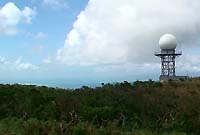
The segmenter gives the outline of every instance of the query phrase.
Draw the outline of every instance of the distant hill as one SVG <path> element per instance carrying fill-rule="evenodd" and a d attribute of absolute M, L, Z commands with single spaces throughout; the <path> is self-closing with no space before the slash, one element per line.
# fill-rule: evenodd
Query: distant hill
<path fill-rule="evenodd" d="M 200 78 L 195 78 L 190 80 L 181 82 L 171 82 L 164 84 L 158 82 L 150 81 L 143 82 L 137 81 L 133 83 L 125 82 L 113 84 L 104 84 L 100 87 L 92 88 L 85 86 L 79 89 L 64 89 L 43 87 L 27 85 L 0 85 L 0 135 L 200 135 Z"/>

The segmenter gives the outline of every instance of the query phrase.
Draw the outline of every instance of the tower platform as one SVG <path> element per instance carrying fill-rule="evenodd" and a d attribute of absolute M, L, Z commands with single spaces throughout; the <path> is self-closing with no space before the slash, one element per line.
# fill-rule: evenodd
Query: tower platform
<path fill-rule="evenodd" d="M 167 76 L 161 75 L 159 79 L 161 83 L 162 82 L 168 82 L 173 81 L 177 82 L 178 81 L 184 81 L 189 79 L 189 77 L 187 76 Z"/>

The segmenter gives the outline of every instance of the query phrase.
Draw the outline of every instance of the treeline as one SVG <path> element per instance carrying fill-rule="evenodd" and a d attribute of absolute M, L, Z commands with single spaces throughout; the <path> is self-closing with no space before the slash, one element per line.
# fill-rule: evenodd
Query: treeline
<path fill-rule="evenodd" d="M 102 84 L 102 87 L 92 88 L 85 86 L 79 89 L 71 90 L 35 86 L 19 85 L 0 85 L 0 135 L 200 135 L 200 79 L 196 78 L 183 82 L 170 82 L 167 84 L 151 81 L 142 82 L 138 81 L 131 83 L 127 82 L 111 84 Z"/>

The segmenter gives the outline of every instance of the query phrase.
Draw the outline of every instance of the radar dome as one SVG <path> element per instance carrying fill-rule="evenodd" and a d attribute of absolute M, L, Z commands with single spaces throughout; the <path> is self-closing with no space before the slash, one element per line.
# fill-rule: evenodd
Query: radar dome
<path fill-rule="evenodd" d="M 175 49 L 177 45 L 177 41 L 175 36 L 171 34 L 166 34 L 162 36 L 159 41 L 159 45 L 162 50 L 170 50 Z"/>

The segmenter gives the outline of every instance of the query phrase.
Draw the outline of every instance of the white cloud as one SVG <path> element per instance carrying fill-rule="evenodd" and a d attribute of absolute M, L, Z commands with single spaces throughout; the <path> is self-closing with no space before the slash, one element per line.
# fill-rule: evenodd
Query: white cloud
<path fill-rule="evenodd" d="M 25 36 L 26 34 L 26 36 L 31 38 L 40 39 L 41 40 L 42 39 L 46 39 L 48 36 L 48 34 L 43 32 L 32 33 L 28 31 L 22 30 L 24 31 L 22 31 Z"/>
<path fill-rule="evenodd" d="M 46 64 L 49 64 L 53 62 L 53 61 L 52 57 L 48 56 L 47 58 L 42 61 Z"/>
<path fill-rule="evenodd" d="M 66 2 L 66 0 L 43 0 L 43 5 L 48 6 L 49 6 L 55 9 L 60 8 L 67 8 L 68 6 Z"/>
<path fill-rule="evenodd" d="M 26 62 L 22 62 L 22 58 L 24 57 L 21 57 L 21 56 L 17 58 L 15 62 L 7 61 L 4 57 L 0 56 L 0 67 L 1 71 L 2 69 L 7 71 L 7 72 L 19 70 L 17 71 L 26 71 L 24 70 L 29 71 L 34 71 L 39 69 L 39 67 L 31 63 Z"/>
<path fill-rule="evenodd" d="M 9 2 L 6 4 L 1 8 L 0 9 L 0 34 L 13 35 L 17 33 L 17 29 L 16 26 L 21 22 L 27 23 L 31 23 L 32 17 L 36 14 L 35 10 L 30 8 L 31 7 L 24 7 L 23 11 L 22 9 L 21 11 L 13 2 Z"/>
<path fill-rule="evenodd" d="M 198 42 L 200 30 L 200 14 L 198 14 L 200 7 L 200 2 L 197 0 L 189 1 L 191 0 L 170 0 L 166 1 L 162 0 L 155 0 L 151 1 L 147 0 L 90 0 L 85 10 L 80 13 L 71 31 L 67 36 L 64 47 L 59 49 L 57 53 L 57 60 L 63 63 L 71 65 L 96 65 L 115 64 L 122 65 L 128 63 L 138 64 L 141 63 L 151 63 L 158 59 L 154 58 L 153 54 L 156 49 L 158 49 L 158 41 L 161 35 L 167 33 L 173 33 L 177 38 L 179 43 L 183 44 L 188 43 L 189 47 L 192 39 L 192 44 L 196 44 Z"/>
<path fill-rule="evenodd" d="M 0 36 L 1 34 L 6 35 L 14 35 L 18 32 L 17 28 L 11 27 L 3 27 L 1 28 L 0 26 Z"/>
<path fill-rule="evenodd" d="M 47 34 L 42 32 L 38 32 L 35 36 L 35 38 L 39 39 L 43 39 L 48 37 L 48 35 Z"/>
<path fill-rule="evenodd" d="M 22 17 L 23 17 L 25 22 L 27 23 L 31 23 L 32 19 L 32 17 L 36 15 L 36 11 L 30 8 L 31 7 L 26 7 L 20 12 L 22 13 Z"/>
<path fill-rule="evenodd" d="M 36 66 L 30 63 L 19 63 L 21 64 L 17 65 L 17 69 L 20 70 L 36 70 L 40 69 Z"/>
<path fill-rule="evenodd" d="M 39 53 L 43 52 L 44 48 L 45 45 L 41 44 L 34 44 L 31 48 L 31 52 L 34 53 Z"/>
<path fill-rule="evenodd" d="M 26 63 L 22 62 L 22 56 L 21 56 L 18 58 L 17 59 L 15 62 L 14 67 L 18 70 L 38 70 L 39 68 L 39 67 L 30 63 Z"/>
<path fill-rule="evenodd" d="M 186 71 L 199 72 L 200 70 L 200 60 L 199 62 L 200 58 L 200 55 L 196 54 L 186 54 L 182 56 L 182 58 L 178 60 L 177 64 L 177 68 L 181 70 L 182 71 Z"/>
<path fill-rule="evenodd" d="M 6 63 L 5 58 L 0 56 L 0 64 L 7 64 L 7 61 Z"/>

